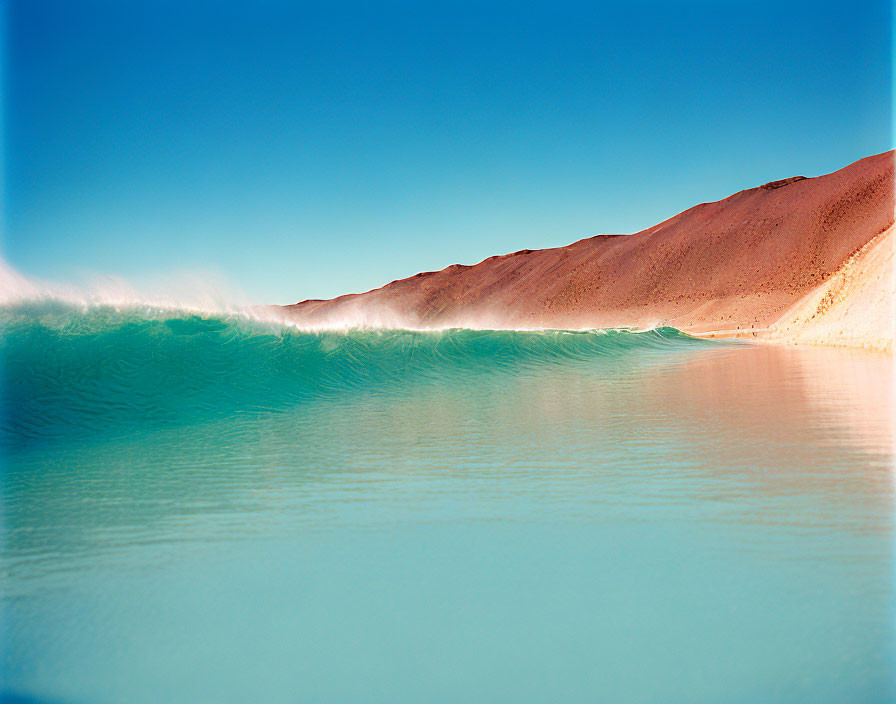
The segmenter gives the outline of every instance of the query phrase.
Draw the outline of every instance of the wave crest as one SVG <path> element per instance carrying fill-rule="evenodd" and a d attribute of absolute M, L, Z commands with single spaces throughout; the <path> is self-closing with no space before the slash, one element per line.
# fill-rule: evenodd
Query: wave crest
<path fill-rule="evenodd" d="M 304 331 L 238 314 L 200 314 L 146 306 L 122 309 L 106 306 L 81 307 L 55 300 L 0 307 L 0 350 L 3 356 L 3 445 L 24 446 L 36 441 L 74 435 L 129 432 L 135 428 L 197 422 L 213 417 L 241 413 L 276 412 L 300 404 L 348 393 L 395 394 L 416 384 L 502 383 L 500 377 L 534 374 L 566 364 L 595 364 L 639 353 L 668 351 L 688 346 L 709 344 L 667 327 L 644 332 L 620 330 L 577 332 L 553 331 L 523 332 L 456 329 L 430 332 L 403 330 Z"/>

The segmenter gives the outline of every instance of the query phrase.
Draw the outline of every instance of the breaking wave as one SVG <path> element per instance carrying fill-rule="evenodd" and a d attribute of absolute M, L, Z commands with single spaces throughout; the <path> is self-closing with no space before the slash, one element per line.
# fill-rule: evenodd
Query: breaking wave
<path fill-rule="evenodd" d="M 75 436 L 129 433 L 138 429 L 189 423 L 237 414 L 274 412 L 316 399 L 357 393 L 398 393 L 414 384 L 494 383 L 497 377 L 517 377 L 568 364 L 591 364 L 624 359 L 635 353 L 659 352 L 707 344 L 669 327 L 640 332 L 621 330 L 576 332 L 556 331 L 521 332 L 456 329 L 438 331 L 378 330 L 305 331 L 242 313 L 203 313 L 148 306 L 83 305 L 61 300 L 44 299 L 0 305 L 0 354 L 2 358 L 2 444 L 10 449 L 48 440 Z"/>

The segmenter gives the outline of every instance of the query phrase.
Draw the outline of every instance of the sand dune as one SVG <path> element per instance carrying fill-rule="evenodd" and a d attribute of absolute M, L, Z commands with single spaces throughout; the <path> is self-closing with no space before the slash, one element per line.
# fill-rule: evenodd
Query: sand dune
<path fill-rule="evenodd" d="M 813 178 L 794 177 L 740 192 L 720 201 L 698 205 L 638 234 L 594 236 L 563 247 L 494 256 L 473 266 L 456 265 L 393 282 L 369 293 L 348 295 L 327 301 L 303 301 L 283 311 L 298 324 L 325 327 L 362 326 L 399 327 L 574 328 L 674 326 L 693 333 L 761 334 L 774 327 L 774 338 L 882 346 L 866 336 L 892 337 L 892 332 L 868 332 L 868 326 L 884 325 L 875 302 L 887 296 L 877 290 L 887 278 L 882 272 L 892 265 L 891 234 L 874 240 L 894 223 L 894 153 L 889 152 L 860 160 L 832 174 Z M 828 305 L 821 316 L 809 314 L 814 294 L 834 296 L 837 305 Z M 879 244 L 858 257 L 858 253 L 873 240 Z M 854 325 L 860 315 L 869 322 Z"/>
<path fill-rule="evenodd" d="M 821 285 L 801 299 L 770 327 L 769 338 L 804 344 L 825 344 L 866 348 L 889 352 L 893 349 L 896 284 L 894 277 L 894 249 L 896 238 L 892 225 L 848 259 L 838 271 Z"/>

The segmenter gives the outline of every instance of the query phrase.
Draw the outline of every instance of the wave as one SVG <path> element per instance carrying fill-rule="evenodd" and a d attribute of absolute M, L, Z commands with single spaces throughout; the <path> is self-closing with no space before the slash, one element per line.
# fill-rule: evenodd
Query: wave
<path fill-rule="evenodd" d="M 117 434 L 150 427 L 195 422 L 221 416 L 274 412 L 319 399 L 348 394 L 369 393 L 401 393 L 413 384 L 494 382 L 500 376 L 532 374 L 554 366 L 623 359 L 631 354 L 710 344 L 668 327 L 642 332 L 624 330 L 515 332 L 458 329 L 438 331 L 386 330 L 305 331 L 241 314 L 205 314 L 150 306 L 116 307 L 97 305 L 86 307 L 57 300 L 44 300 L 0 306 L 0 352 L 3 358 L 2 426 L 0 440 L 5 447 L 26 447 L 35 442 L 74 436 Z"/>

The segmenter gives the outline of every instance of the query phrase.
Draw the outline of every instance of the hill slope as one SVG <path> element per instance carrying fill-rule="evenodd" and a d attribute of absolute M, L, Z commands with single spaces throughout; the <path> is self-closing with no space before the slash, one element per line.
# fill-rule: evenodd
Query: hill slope
<path fill-rule="evenodd" d="M 698 205 L 638 234 L 594 236 L 563 247 L 495 256 L 473 266 L 456 265 L 393 282 L 369 293 L 348 295 L 327 301 L 305 301 L 283 309 L 290 318 L 302 325 L 329 327 L 356 326 L 409 327 L 552 328 L 647 327 L 665 323 L 693 333 L 768 328 L 801 299 L 831 278 L 850 257 L 894 222 L 894 176 L 893 151 L 860 160 L 836 172 L 815 178 L 796 177 L 739 192 L 721 201 Z"/>

